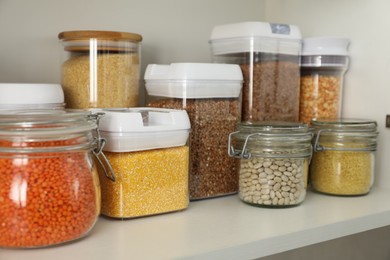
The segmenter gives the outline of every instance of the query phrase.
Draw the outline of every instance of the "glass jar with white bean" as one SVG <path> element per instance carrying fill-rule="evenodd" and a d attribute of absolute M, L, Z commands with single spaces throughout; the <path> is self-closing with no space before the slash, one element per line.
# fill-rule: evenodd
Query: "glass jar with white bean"
<path fill-rule="evenodd" d="M 312 134 L 307 125 L 302 123 L 284 122 L 263 122 L 259 123 L 251 124 L 242 123 L 237 126 L 237 131 L 229 134 L 229 155 L 233 157 L 239 158 L 239 196 L 242 201 L 253 206 L 274 207 L 286 207 L 299 205 L 304 201 L 306 194 L 308 171 L 308 167 L 312 153 Z"/>

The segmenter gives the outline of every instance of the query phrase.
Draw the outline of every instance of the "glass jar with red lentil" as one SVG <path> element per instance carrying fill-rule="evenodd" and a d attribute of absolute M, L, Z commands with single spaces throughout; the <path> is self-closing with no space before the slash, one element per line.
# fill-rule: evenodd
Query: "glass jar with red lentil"
<path fill-rule="evenodd" d="M 20 110 L 10 114 L 0 114 L 0 247 L 21 248 L 45 247 L 75 240 L 88 234 L 93 227 L 100 212 L 100 195 L 99 182 L 93 160 L 94 148 L 100 140 L 93 135 L 97 127 L 98 118 L 87 111 L 75 110 Z"/>

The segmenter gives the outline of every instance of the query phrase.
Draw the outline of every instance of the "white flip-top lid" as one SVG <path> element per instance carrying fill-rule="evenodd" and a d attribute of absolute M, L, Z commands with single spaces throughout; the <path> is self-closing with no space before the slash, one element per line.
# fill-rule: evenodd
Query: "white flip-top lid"
<path fill-rule="evenodd" d="M 218 55 L 248 52 L 260 52 L 284 54 L 299 55 L 301 50 L 301 42 L 302 36 L 299 28 L 295 25 L 261 22 L 247 22 L 228 24 L 215 26 L 212 31 L 209 42 L 214 55 Z"/>
<path fill-rule="evenodd" d="M 228 98 L 232 97 L 235 98 L 239 97 L 243 81 L 243 76 L 239 65 L 231 64 L 205 63 L 174 63 L 167 65 L 151 64 L 147 66 L 144 77 L 146 89 L 149 95 L 154 96 L 158 96 L 178 98 Z"/>
<path fill-rule="evenodd" d="M 347 38 L 337 37 L 312 37 L 303 39 L 303 45 L 302 54 L 303 56 L 310 55 L 325 55 L 344 56 L 348 56 L 348 47 L 351 41 Z"/>
<path fill-rule="evenodd" d="M 301 58 L 301 68 L 314 68 L 316 67 L 341 69 L 346 70 L 348 67 L 349 61 L 348 48 L 350 41 L 349 39 L 340 37 L 311 37 L 303 40 L 303 48 Z"/>
<path fill-rule="evenodd" d="M 117 152 L 125 152 L 182 146 L 186 144 L 189 135 L 190 127 L 190 123 L 188 115 L 185 110 L 178 110 L 172 109 L 136 107 L 138 108 L 116 109 L 93 109 L 92 112 L 102 112 L 106 115 L 100 119 L 99 128 L 101 136 L 107 140 L 106 144 L 103 149 L 104 151 Z"/>
<path fill-rule="evenodd" d="M 27 105 L 50 104 L 60 104 L 64 103 L 64 94 L 61 85 L 57 84 L 41 84 L 19 83 L 0 83 L 0 106 L 13 105 Z"/>

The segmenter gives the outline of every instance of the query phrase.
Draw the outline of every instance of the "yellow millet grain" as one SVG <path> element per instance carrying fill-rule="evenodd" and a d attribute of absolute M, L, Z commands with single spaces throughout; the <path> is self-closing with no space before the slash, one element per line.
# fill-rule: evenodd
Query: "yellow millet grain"
<path fill-rule="evenodd" d="M 90 67 L 90 56 L 86 55 L 76 56 L 72 57 L 63 63 L 62 68 L 62 72 L 61 83 L 64 91 L 66 108 L 77 108 L 81 109 L 88 108 L 134 107 L 138 106 L 139 86 L 139 59 L 137 55 L 130 53 L 121 53 L 119 54 L 100 54 L 97 56 L 96 69 L 96 84 L 91 84 L 91 79 L 95 78 L 91 76 Z"/>
<path fill-rule="evenodd" d="M 310 168 L 310 175 L 312 187 L 317 191 L 329 194 L 340 195 L 362 195 L 368 193 L 373 179 L 374 157 L 373 152 L 367 151 L 321 151 L 313 154 L 313 156 Z"/>
<path fill-rule="evenodd" d="M 105 152 L 116 175 L 116 182 L 112 182 L 99 170 L 100 176 L 102 192 L 102 214 L 112 217 L 119 218 L 130 218 L 157 214 L 181 210 L 187 208 L 189 203 L 188 184 L 188 171 L 189 149 L 187 146 L 134 152 L 119 153 Z"/>

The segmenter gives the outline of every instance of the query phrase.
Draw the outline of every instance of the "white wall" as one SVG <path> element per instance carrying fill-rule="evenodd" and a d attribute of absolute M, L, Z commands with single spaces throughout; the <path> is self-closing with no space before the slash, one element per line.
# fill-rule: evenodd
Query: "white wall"
<path fill-rule="evenodd" d="M 14 82 L 55 83 L 60 81 L 61 48 L 57 36 L 59 32 L 69 30 L 112 30 L 138 33 L 142 35 L 144 39 L 142 43 L 142 68 L 151 63 L 192 62 L 211 62 L 208 41 L 213 26 L 221 24 L 251 20 L 262 20 L 264 16 L 263 1 L 253 0 L 106 0 L 36 0 L 32 1 L 16 0 L 0 0 L 0 82 Z"/>
<path fill-rule="evenodd" d="M 326 35 L 343 36 L 351 38 L 350 53 L 351 59 L 350 68 L 346 75 L 344 93 L 344 104 L 343 115 L 347 117 L 377 119 L 380 134 L 378 142 L 376 181 L 376 185 L 390 188 L 390 162 L 389 158 L 390 152 L 390 129 L 385 129 L 385 122 L 386 114 L 390 114 L 390 83 L 388 77 L 390 73 L 390 1 L 386 0 L 278 0 L 266 0 L 266 20 L 297 24 L 305 37 Z"/>

